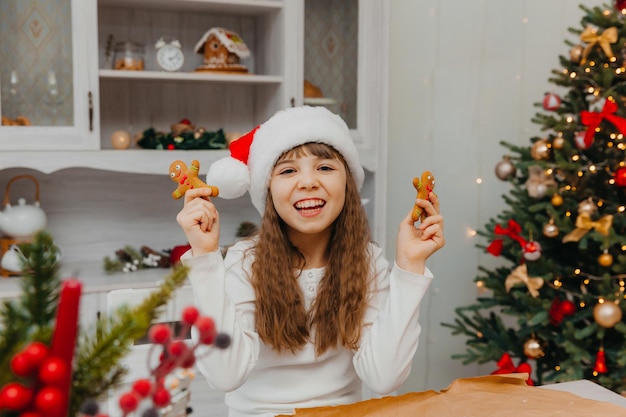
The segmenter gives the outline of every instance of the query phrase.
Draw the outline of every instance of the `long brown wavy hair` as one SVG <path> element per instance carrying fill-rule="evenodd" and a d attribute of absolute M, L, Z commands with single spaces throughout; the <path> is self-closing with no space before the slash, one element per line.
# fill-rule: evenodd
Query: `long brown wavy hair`
<path fill-rule="evenodd" d="M 309 154 L 317 157 L 341 160 L 346 168 L 347 178 L 345 204 L 334 224 L 327 250 L 328 263 L 318 289 L 318 294 L 309 311 L 305 309 L 303 295 L 297 281 L 304 265 L 304 256 L 289 242 L 286 225 L 275 210 L 271 195 L 268 191 L 257 243 L 253 249 L 255 258 L 251 267 L 251 279 L 256 295 L 256 327 L 261 340 L 279 352 L 285 350 L 295 352 L 303 347 L 310 339 L 311 329 L 315 328 L 315 349 L 318 356 L 338 344 L 351 349 L 357 349 L 360 339 L 362 322 L 367 306 L 372 261 L 369 246 L 371 238 L 368 222 L 355 181 L 342 155 L 330 146 L 318 143 L 307 143 L 283 153 L 279 160 Z"/>

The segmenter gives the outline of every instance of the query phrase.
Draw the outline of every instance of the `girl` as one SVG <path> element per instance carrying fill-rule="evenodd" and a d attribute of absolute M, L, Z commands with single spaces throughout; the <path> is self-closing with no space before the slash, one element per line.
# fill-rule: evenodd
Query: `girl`
<path fill-rule="evenodd" d="M 371 242 L 367 220 L 358 194 L 365 176 L 348 129 L 342 119 L 324 108 L 307 106 L 280 111 L 259 127 L 230 145 L 231 156 L 212 164 L 206 182 L 218 186 L 221 197 L 234 198 L 248 191 L 254 205 L 263 217 L 258 236 L 237 242 L 222 260 L 219 249 L 219 216 L 208 188 L 193 189 L 187 192 L 177 219 L 192 248 L 181 258 L 188 267 L 196 304 L 202 312 L 214 318 L 217 328 L 232 337 L 229 349 L 198 352 L 198 367 L 213 387 L 225 391 L 230 417 L 269 416 L 294 413 L 296 408 L 344 404 L 362 400 L 362 383 L 378 394 L 387 394 L 397 389 L 409 374 L 420 331 L 418 320 L 420 303 L 432 279 L 425 265 L 427 258 L 444 245 L 443 224 L 437 196 L 432 192 L 428 199 L 416 202 L 429 216 L 416 227 L 409 212 L 400 225 L 397 238 L 395 264 L 390 268 L 380 249 Z"/>

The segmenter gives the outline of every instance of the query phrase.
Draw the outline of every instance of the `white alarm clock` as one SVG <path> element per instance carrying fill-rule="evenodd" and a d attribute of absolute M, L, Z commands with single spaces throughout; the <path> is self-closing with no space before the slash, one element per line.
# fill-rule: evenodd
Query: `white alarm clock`
<path fill-rule="evenodd" d="M 179 41 L 174 39 L 167 41 L 163 38 L 160 38 L 157 42 L 155 46 L 157 50 L 156 55 L 156 59 L 157 63 L 161 69 L 172 72 L 180 70 L 182 68 L 184 61 L 184 55 Z"/>

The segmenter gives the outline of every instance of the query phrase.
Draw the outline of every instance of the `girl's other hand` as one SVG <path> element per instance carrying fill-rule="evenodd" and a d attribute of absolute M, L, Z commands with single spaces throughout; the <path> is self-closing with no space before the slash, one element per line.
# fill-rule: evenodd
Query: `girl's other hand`
<path fill-rule="evenodd" d="M 443 231 L 444 227 L 443 217 L 440 213 L 439 200 L 436 194 L 432 192 L 429 195 L 429 200 L 423 199 L 416 199 L 415 203 L 423 209 L 428 216 L 416 226 L 410 211 L 400 224 L 396 244 L 396 263 L 401 268 L 413 272 L 423 274 L 425 270 L 425 264 L 427 259 L 434 253 L 445 245 L 445 240 Z"/>

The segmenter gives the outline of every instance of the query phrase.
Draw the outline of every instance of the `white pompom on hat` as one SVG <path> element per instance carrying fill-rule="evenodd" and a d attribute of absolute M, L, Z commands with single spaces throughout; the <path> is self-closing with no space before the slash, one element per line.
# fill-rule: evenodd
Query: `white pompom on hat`
<path fill-rule="evenodd" d="M 217 161 L 210 166 L 206 179 L 207 183 L 218 187 L 222 198 L 230 199 L 240 197 L 248 191 L 253 204 L 260 214 L 263 216 L 271 172 L 279 157 L 285 152 L 300 145 L 311 142 L 323 143 L 331 146 L 341 154 L 346 161 L 359 190 L 364 183 L 364 171 L 361 165 L 358 152 L 346 124 L 342 118 L 323 107 L 302 106 L 280 110 L 267 121 L 240 138 L 230 143 L 229 147 L 231 155 Z"/>

